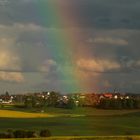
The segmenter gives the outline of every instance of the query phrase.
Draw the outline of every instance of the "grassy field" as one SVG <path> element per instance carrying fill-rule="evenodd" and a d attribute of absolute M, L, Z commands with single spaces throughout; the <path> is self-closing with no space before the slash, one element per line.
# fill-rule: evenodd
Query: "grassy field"
<path fill-rule="evenodd" d="M 68 136 L 70 137 L 57 137 L 43 138 L 35 138 L 29 140 L 140 140 L 140 136 L 70 136 L 72 137 Z M 21 140 L 23 139 L 15 139 L 17 140 Z M 25 137 L 23 140 L 26 140 Z M 14 139 L 9 139 L 12 140 L 16 140 Z M 4 140 L 3 138 L 2 140 Z"/>
<path fill-rule="evenodd" d="M 10 128 L 13 129 L 21 129 L 36 130 L 38 131 L 45 128 L 48 128 L 51 132 L 53 136 L 96 136 L 101 135 L 99 136 L 104 136 L 115 135 L 113 136 L 122 135 L 140 135 L 140 110 L 101 110 L 90 108 L 80 108 L 72 110 L 62 109 L 50 108 L 46 108 L 44 113 L 39 113 L 39 111 L 34 110 L 30 110 L 30 112 L 23 109 L 18 109 L 11 107 L 7 108 L 4 109 L 6 110 L 0 110 L 0 131 L 4 131 Z"/>

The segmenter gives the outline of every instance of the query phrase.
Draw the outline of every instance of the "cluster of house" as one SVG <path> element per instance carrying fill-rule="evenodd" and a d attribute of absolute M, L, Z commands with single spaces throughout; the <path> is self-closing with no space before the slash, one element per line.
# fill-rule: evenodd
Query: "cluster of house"
<path fill-rule="evenodd" d="M 128 99 L 132 96 L 127 94 L 113 93 L 104 93 L 102 94 L 98 94 L 99 99 L 107 98 L 112 99 Z"/>
<path fill-rule="evenodd" d="M 87 93 L 83 94 L 79 93 L 80 94 L 73 94 L 73 98 L 77 100 L 76 101 L 77 104 L 82 103 L 82 105 L 87 106 L 95 106 L 99 104 L 102 99 L 126 99 L 135 98 L 139 97 L 140 99 L 140 95 L 136 95 L 136 97 L 134 94 L 130 94 L 114 93 L 102 93 L 98 94 L 94 93 Z"/>
<path fill-rule="evenodd" d="M 8 94 L 4 94 L 0 95 L 0 104 L 11 104 L 16 102 L 19 103 L 23 103 L 25 101 L 25 97 L 28 96 L 35 96 L 41 98 L 47 99 L 50 93 L 48 92 L 43 92 L 41 93 L 33 93 L 19 94 L 14 94 L 12 95 Z"/>
<path fill-rule="evenodd" d="M 11 104 L 13 101 L 13 96 L 7 95 L 0 95 L 0 103 L 3 104 Z"/>
<path fill-rule="evenodd" d="M 99 103 L 101 99 L 122 99 L 139 98 L 140 100 L 140 94 L 129 94 L 125 93 L 127 94 L 119 93 L 103 93 L 99 94 L 93 93 L 73 93 L 71 94 L 61 95 L 59 99 L 60 102 L 66 103 L 69 99 L 69 98 L 73 98 L 75 101 L 75 102 L 77 105 L 81 102 L 85 105 L 89 106 L 94 104 L 98 104 Z M 10 95 L 8 94 L 0 95 L 0 103 L 5 104 L 10 104 L 16 102 L 20 103 L 24 102 L 25 96 L 29 95 L 33 95 L 37 97 L 47 99 L 50 95 L 51 92 L 42 92 L 40 93 L 30 93 L 26 94 Z"/>

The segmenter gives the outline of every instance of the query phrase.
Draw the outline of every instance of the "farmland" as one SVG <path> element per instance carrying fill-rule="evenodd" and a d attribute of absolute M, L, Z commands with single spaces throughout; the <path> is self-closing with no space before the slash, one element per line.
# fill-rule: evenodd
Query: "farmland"
<path fill-rule="evenodd" d="M 48 128 L 51 132 L 53 136 L 98 136 L 98 135 L 102 136 L 106 136 L 115 135 L 113 136 L 122 135 L 139 135 L 140 133 L 140 126 L 139 128 L 140 120 L 140 110 L 102 110 L 91 108 L 82 108 L 70 109 L 50 108 L 46 108 L 43 113 L 39 112 L 35 112 L 35 110 L 30 110 L 21 109 L 13 107 L 7 107 L 4 109 L 0 110 L 0 131 L 4 131 L 8 129 L 23 129 L 34 130 L 38 131 L 42 129 Z"/>
<path fill-rule="evenodd" d="M 140 138 L 140 136 L 70 136 L 66 137 L 52 137 L 48 138 L 46 139 L 49 140 L 139 140 Z M 34 138 L 32 139 L 29 140 L 47 140 L 45 139 L 47 138 Z M 22 140 L 21 137 L 20 139 L 16 139 L 17 140 Z M 15 139 L 11 139 L 11 140 L 15 140 Z"/>

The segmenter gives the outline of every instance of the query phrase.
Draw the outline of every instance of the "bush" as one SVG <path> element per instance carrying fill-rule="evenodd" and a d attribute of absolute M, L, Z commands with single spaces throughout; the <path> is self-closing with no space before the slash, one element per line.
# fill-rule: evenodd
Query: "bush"
<path fill-rule="evenodd" d="M 0 138 L 8 138 L 8 134 L 5 132 L 1 133 L 0 134 Z"/>
<path fill-rule="evenodd" d="M 7 132 L 8 138 L 14 138 L 13 130 L 12 129 L 8 129 Z"/>
<path fill-rule="evenodd" d="M 12 129 L 8 129 L 7 132 L 1 132 L 0 135 L 0 139 L 7 138 L 34 138 L 39 137 L 39 136 L 36 131 L 34 131 L 28 130 L 30 131 L 22 130 L 17 130 L 13 131 Z M 41 130 L 40 133 L 40 137 L 50 137 L 51 136 L 51 132 L 47 129 L 43 129 L 45 130 Z"/>
<path fill-rule="evenodd" d="M 13 132 L 15 138 L 26 138 L 27 136 L 27 132 L 24 130 L 17 130 Z"/>
<path fill-rule="evenodd" d="M 34 138 L 38 136 L 36 132 L 34 131 L 27 131 L 27 138 Z"/>
<path fill-rule="evenodd" d="M 41 130 L 40 133 L 40 137 L 50 137 L 51 136 L 51 132 L 47 129 L 43 129 L 45 130 Z"/>

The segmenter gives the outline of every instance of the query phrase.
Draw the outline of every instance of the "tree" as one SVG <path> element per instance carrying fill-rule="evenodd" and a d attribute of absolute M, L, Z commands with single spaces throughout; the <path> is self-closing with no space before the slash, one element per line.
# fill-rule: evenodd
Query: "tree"
<path fill-rule="evenodd" d="M 120 99 L 110 99 L 110 108 L 115 109 L 122 109 L 122 104 Z"/>
<path fill-rule="evenodd" d="M 41 130 L 40 133 L 40 137 L 50 137 L 51 136 L 51 132 L 47 129 L 43 129 L 45 130 Z"/>
<path fill-rule="evenodd" d="M 121 100 L 122 102 L 122 107 L 123 109 L 127 109 L 127 99 L 123 99 Z"/>
<path fill-rule="evenodd" d="M 49 106 L 55 107 L 59 99 L 60 95 L 58 92 L 52 92 L 54 91 L 50 92 L 50 94 L 47 99 L 46 101 L 46 105 Z"/>
<path fill-rule="evenodd" d="M 134 107 L 134 101 L 131 99 L 127 99 L 127 106 L 129 109 L 133 109 Z"/>
<path fill-rule="evenodd" d="M 96 94 L 87 94 L 85 98 L 85 100 L 84 105 L 87 106 L 92 106 L 93 107 L 97 106 L 99 98 L 98 97 Z"/>
<path fill-rule="evenodd" d="M 6 96 L 10 96 L 8 91 L 6 91 L 5 94 Z"/>
<path fill-rule="evenodd" d="M 24 103 L 25 107 L 30 108 L 34 107 L 33 106 L 32 102 L 33 104 L 32 99 L 32 97 L 31 96 L 27 96 L 26 98 L 25 96 L 25 100 Z"/>
<path fill-rule="evenodd" d="M 136 109 L 140 109 L 140 99 L 135 99 L 134 102 L 134 106 Z"/>
<path fill-rule="evenodd" d="M 75 102 L 73 98 L 70 98 L 67 103 L 66 108 L 71 109 L 75 108 L 76 106 Z"/>
<path fill-rule="evenodd" d="M 38 137 L 37 133 L 34 131 L 30 131 L 32 130 L 26 132 L 27 134 L 26 133 L 27 137 L 28 138 L 33 138 Z"/>
<path fill-rule="evenodd" d="M 110 99 L 101 99 L 99 106 L 100 108 L 109 109 L 110 107 L 110 103 L 111 103 Z"/>
<path fill-rule="evenodd" d="M 26 96 L 25 99 L 24 103 L 25 107 L 30 108 L 40 108 L 44 107 L 44 103 L 45 105 L 44 100 L 43 98 L 31 95 L 32 96 Z"/>
<path fill-rule="evenodd" d="M 25 130 L 17 130 L 13 132 L 15 138 L 26 138 L 27 136 L 27 134 Z"/>
<path fill-rule="evenodd" d="M 7 132 L 8 139 L 9 138 L 14 138 L 13 130 L 12 129 L 8 129 Z"/>

